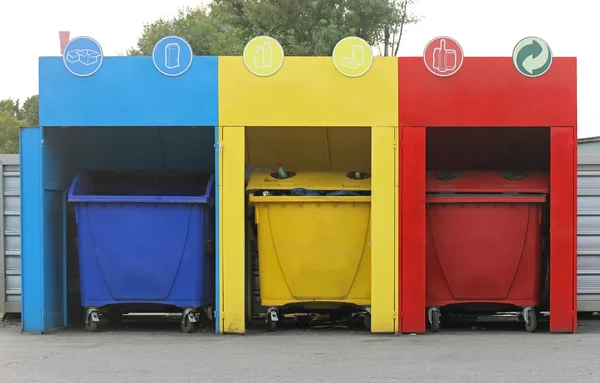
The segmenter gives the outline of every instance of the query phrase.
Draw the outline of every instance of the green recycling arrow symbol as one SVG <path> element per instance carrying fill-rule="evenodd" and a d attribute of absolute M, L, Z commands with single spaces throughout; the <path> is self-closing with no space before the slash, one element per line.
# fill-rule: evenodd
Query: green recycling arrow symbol
<path fill-rule="evenodd" d="M 522 74 L 528 77 L 537 77 L 542 75 L 548 71 L 552 63 L 552 53 L 548 44 L 542 39 L 535 37 L 527 37 L 529 38 L 522 39 L 515 47 L 513 51 L 513 62 L 517 70 Z"/>

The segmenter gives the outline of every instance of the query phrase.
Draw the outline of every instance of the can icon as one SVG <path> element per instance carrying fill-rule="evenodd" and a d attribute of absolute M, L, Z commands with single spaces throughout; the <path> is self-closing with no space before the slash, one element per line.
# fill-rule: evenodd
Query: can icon
<path fill-rule="evenodd" d="M 170 43 L 165 46 L 165 68 L 172 69 L 180 67 L 180 48 L 179 44 L 175 43 Z"/>

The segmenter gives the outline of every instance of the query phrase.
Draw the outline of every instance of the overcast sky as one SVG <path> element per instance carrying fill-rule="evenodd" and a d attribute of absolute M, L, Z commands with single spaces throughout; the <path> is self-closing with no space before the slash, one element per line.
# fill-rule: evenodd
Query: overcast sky
<path fill-rule="evenodd" d="M 522 38 L 533 35 L 541 37 L 549 43 L 555 56 L 578 56 L 579 137 L 600 135 L 600 114 L 597 110 L 600 98 L 595 92 L 600 84 L 600 49 L 598 45 L 596 28 L 592 29 L 598 22 L 594 7 L 596 2 L 588 0 L 504 0 L 500 1 L 480 0 L 419 0 L 412 10 L 425 18 L 418 24 L 407 29 L 400 52 L 404 56 L 421 55 L 427 42 L 436 36 L 447 35 L 456 39 L 462 46 L 467 56 L 511 56 L 514 45 Z M 58 30 L 70 30 L 72 37 L 83 35 L 91 36 L 100 42 L 106 55 L 124 54 L 128 48 L 134 45 L 145 23 L 161 17 L 171 17 L 182 7 L 204 3 L 208 0 L 108 0 L 93 2 L 77 0 L 22 0 L 16 1 L 0 0 L 0 93 L 0 99 L 10 97 L 23 99 L 38 92 L 38 56 L 59 55 Z"/>

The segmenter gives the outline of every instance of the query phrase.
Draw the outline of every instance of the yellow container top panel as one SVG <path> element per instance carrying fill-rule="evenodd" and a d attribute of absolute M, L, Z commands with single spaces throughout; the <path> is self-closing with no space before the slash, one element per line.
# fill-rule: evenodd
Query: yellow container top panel
<path fill-rule="evenodd" d="M 396 126 L 398 117 L 398 61 L 396 57 L 376 57 L 370 70 L 362 76 L 354 78 L 344 76 L 335 69 L 332 57 L 285 57 L 281 69 L 272 76 L 260 77 L 253 74 L 245 67 L 242 57 L 219 57 L 219 124 L 226 126 Z"/>
<path fill-rule="evenodd" d="M 311 190 L 330 191 L 339 190 L 362 191 L 371 191 L 371 178 L 361 179 L 353 179 L 347 176 L 347 172 L 305 171 L 307 172 L 298 172 L 295 176 L 285 179 L 274 178 L 270 172 L 254 172 L 250 178 L 246 189 L 249 191 L 264 190 L 288 190 L 296 188 L 302 188 Z"/>

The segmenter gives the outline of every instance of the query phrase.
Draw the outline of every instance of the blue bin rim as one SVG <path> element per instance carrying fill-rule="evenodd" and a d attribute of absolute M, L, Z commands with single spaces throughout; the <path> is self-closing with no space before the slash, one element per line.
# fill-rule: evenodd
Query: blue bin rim
<path fill-rule="evenodd" d="M 214 174 L 211 174 L 206 184 L 205 194 L 202 196 L 117 196 L 95 195 L 74 195 L 76 186 L 81 178 L 89 173 L 85 171 L 81 171 L 74 178 L 69 189 L 68 200 L 71 203 L 87 203 L 91 202 L 98 203 L 163 203 L 204 204 L 209 203 L 212 196 L 214 181 Z"/>

